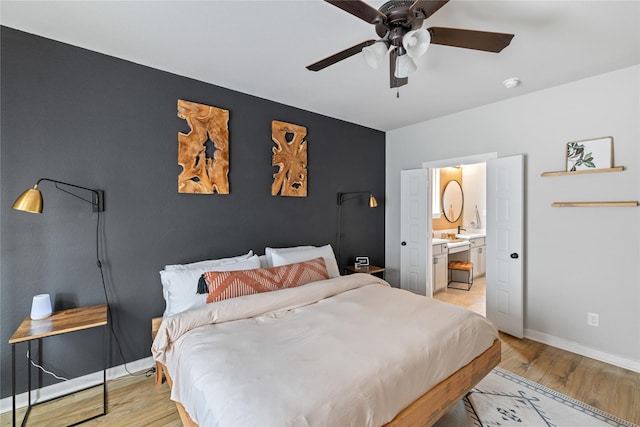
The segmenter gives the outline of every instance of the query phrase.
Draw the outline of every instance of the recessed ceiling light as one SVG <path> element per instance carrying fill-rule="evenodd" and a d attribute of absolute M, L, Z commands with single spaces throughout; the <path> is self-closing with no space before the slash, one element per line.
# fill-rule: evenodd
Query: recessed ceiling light
<path fill-rule="evenodd" d="M 514 88 L 520 84 L 520 79 L 516 77 L 512 78 L 510 78 L 503 81 L 503 85 L 508 89 Z"/>

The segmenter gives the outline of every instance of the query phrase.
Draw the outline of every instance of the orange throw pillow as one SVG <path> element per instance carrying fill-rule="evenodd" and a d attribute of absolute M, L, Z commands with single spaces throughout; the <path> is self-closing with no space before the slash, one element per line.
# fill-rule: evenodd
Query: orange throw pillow
<path fill-rule="evenodd" d="M 300 286 L 315 281 L 329 279 L 324 259 L 320 257 L 312 260 L 275 267 L 235 271 L 217 271 L 207 272 L 202 275 L 199 285 L 198 293 L 209 293 L 205 302 L 209 303 L 240 296 L 272 291 Z M 203 289 L 203 278 L 207 289 Z"/>

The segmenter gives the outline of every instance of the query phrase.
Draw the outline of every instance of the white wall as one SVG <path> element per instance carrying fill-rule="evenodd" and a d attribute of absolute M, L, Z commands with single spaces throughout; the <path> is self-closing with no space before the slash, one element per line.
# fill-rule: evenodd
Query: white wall
<path fill-rule="evenodd" d="M 419 168 L 423 162 L 493 152 L 502 157 L 521 153 L 525 155 L 525 328 L 528 336 L 554 343 L 568 343 L 567 347 L 586 349 L 588 353 L 600 353 L 634 369 L 640 368 L 640 208 L 551 208 L 551 202 L 559 201 L 640 200 L 640 65 L 620 70 L 458 113 L 388 132 L 386 154 L 386 279 L 395 286 L 399 286 L 400 244 L 400 170 Z M 569 141 L 608 136 L 614 137 L 615 166 L 625 166 L 624 172 L 554 177 L 540 177 L 541 172 L 565 170 L 565 145 Z M 599 313 L 600 325 L 597 329 L 587 325 L 587 312 Z"/>
<path fill-rule="evenodd" d="M 486 163 L 464 165 L 462 168 L 462 183 L 464 199 L 463 214 L 463 227 L 468 229 L 475 228 L 485 228 L 486 224 Z M 475 212 L 477 206 L 477 208 L 481 224 L 476 224 Z"/>

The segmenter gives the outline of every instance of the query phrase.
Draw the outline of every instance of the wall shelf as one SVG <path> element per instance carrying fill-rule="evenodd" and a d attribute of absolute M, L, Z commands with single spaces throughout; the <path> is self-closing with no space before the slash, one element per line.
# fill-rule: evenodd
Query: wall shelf
<path fill-rule="evenodd" d="M 616 172 L 620 172 L 624 170 L 624 166 L 618 166 L 610 168 L 590 169 L 574 171 L 564 171 L 544 172 L 540 175 L 544 177 L 551 176 L 579 175 L 586 174 L 599 173 Z"/>
<path fill-rule="evenodd" d="M 605 201 L 603 202 L 553 202 L 551 206 L 554 207 L 637 207 L 639 203 L 636 201 Z"/>

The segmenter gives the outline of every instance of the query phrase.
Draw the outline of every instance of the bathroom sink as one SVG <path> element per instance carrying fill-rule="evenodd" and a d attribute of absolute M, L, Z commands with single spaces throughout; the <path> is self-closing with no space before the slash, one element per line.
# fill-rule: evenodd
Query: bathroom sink
<path fill-rule="evenodd" d="M 460 239 L 464 239 L 467 240 L 471 239 L 476 238 L 486 237 L 486 234 L 456 234 L 456 237 Z"/>
<path fill-rule="evenodd" d="M 471 244 L 467 241 L 463 241 L 455 242 L 448 241 L 447 246 L 449 249 L 454 248 L 463 247 L 467 247 Z"/>

